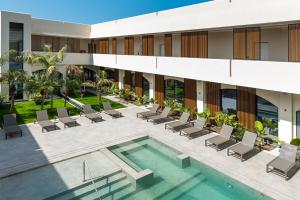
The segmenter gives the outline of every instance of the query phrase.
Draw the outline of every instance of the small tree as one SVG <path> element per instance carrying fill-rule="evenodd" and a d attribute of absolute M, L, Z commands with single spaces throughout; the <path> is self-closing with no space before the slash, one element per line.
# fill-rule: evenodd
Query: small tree
<path fill-rule="evenodd" d="M 45 45 L 44 48 L 44 52 L 46 53 L 41 54 L 37 53 L 33 53 L 26 55 L 23 56 L 23 59 L 28 63 L 34 66 L 40 66 L 44 67 L 45 71 L 45 78 L 48 78 L 50 82 L 56 82 L 58 77 L 57 66 L 62 63 L 64 59 L 64 55 L 66 48 L 66 46 L 61 49 L 57 52 L 52 52 L 52 46 L 50 45 Z M 51 108 L 53 107 L 53 103 L 52 98 L 54 89 L 50 94 L 51 96 Z"/>
<path fill-rule="evenodd" d="M 41 96 L 41 108 L 43 111 L 44 107 L 44 103 L 47 96 L 53 92 L 55 88 L 60 86 L 61 83 L 58 81 L 49 80 L 49 78 L 44 74 L 34 74 L 26 83 L 26 85 L 25 90 L 31 95 L 36 94 L 40 94 Z"/>
<path fill-rule="evenodd" d="M 64 97 L 65 101 L 64 103 L 65 107 L 67 103 L 67 96 L 71 94 L 70 93 L 71 88 L 80 88 L 81 78 L 82 72 L 81 68 L 75 65 L 67 65 L 66 68 L 66 75 L 64 89 Z"/>
<path fill-rule="evenodd" d="M 2 74 L 1 74 L 0 78 L 0 82 L 8 85 L 9 89 L 10 103 L 11 104 L 9 112 L 12 112 L 14 107 L 14 103 L 15 101 L 14 96 L 16 89 L 15 84 L 20 83 L 20 82 L 23 83 L 25 82 L 27 77 L 26 76 L 26 72 L 25 72 L 22 70 L 8 70 L 8 71 Z"/>
<path fill-rule="evenodd" d="M 100 70 L 96 78 L 96 80 L 95 82 L 89 81 L 83 83 L 83 86 L 87 87 L 91 87 L 95 89 L 97 94 L 98 102 L 99 104 L 102 100 L 102 97 L 101 92 L 103 87 L 107 87 L 111 85 L 112 83 L 113 82 L 108 79 L 107 80 L 107 75 L 105 71 L 104 70 Z"/>

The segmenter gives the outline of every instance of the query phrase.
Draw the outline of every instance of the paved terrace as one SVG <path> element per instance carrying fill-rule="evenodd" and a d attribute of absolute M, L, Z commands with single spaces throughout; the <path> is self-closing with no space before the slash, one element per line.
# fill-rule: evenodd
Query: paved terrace
<path fill-rule="evenodd" d="M 23 125 L 22 128 L 25 133 L 23 137 L 4 140 L 4 135 L 1 133 L 0 144 L 0 177 L 6 176 L 24 170 L 54 162 L 93 151 L 104 147 L 110 144 L 127 140 L 141 136 L 149 135 L 167 144 L 220 171 L 233 178 L 250 186 L 255 189 L 276 199 L 285 200 L 294 200 L 299 199 L 300 193 L 300 171 L 290 180 L 286 182 L 283 178 L 271 173 L 267 174 L 265 171 L 266 164 L 273 159 L 276 153 L 272 153 L 263 151 L 243 163 L 238 158 L 226 156 L 226 150 L 218 152 L 214 149 L 204 146 L 204 140 L 216 134 L 215 133 L 189 140 L 189 139 L 171 131 L 165 130 L 163 124 L 155 125 L 136 118 L 136 113 L 144 110 L 142 108 L 130 105 L 126 108 L 120 110 L 125 117 L 114 119 L 102 113 L 105 121 L 97 123 L 92 123 L 84 117 L 78 117 L 79 126 L 71 128 L 63 128 L 62 123 L 57 124 L 61 130 L 41 133 L 41 128 L 36 124 Z M 6 183 L 10 180 L 21 180 L 7 178 Z M 17 183 L 11 183 L 11 186 L 18 185 Z M 103 158 L 104 166 L 107 161 Z M 19 190 L 12 190 L 16 192 Z"/>

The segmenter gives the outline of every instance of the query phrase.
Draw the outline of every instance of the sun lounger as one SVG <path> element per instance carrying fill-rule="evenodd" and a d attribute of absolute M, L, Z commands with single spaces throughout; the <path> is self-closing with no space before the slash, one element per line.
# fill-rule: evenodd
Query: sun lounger
<path fill-rule="evenodd" d="M 158 104 L 154 104 L 152 108 L 148 111 L 137 113 L 137 118 L 145 118 L 156 115 L 160 114 L 156 111 L 159 109 L 160 105 Z"/>
<path fill-rule="evenodd" d="M 153 124 L 157 123 L 161 123 L 163 121 L 167 120 L 169 115 L 171 111 L 171 108 L 167 107 L 165 107 L 161 114 L 156 116 L 152 116 L 147 119 L 147 123 L 148 121 L 153 122 Z"/>
<path fill-rule="evenodd" d="M 76 120 L 70 117 L 69 116 L 66 108 L 64 107 L 62 108 L 57 108 L 58 119 L 64 124 L 64 127 L 68 126 L 68 127 L 72 126 L 76 126 L 77 124 Z"/>
<path fill-rule="evenodd" d="M 190 117 L 190 113 L 186 112 L 183 112 L 179 120 L 173 121 L 175 122 L 166 123 L 165 125 L 165 129 L 169 128 L 169 129 L 173 130 L 177 130 L 181 127 L 183 127 L 189 124 L 188 121 Z"/>
<path fill-rule="evenodd" d="M 231 137 L 233 131 L 233 127 L 227 125 L 223 125 L 223 126 L 220 132 L 220 135 L 216 136 L 213 137 L 205 140 L 205 146 L 211 146 L 216 147 L 217 151 L 221 150 L 220 149 L 219 147 L 224 144 L 230 141 L 230 137 Z"/>
<path fill-rule="evenodd" d="M 283 143 L 281 148 L 280 151 L 280 155 L 274 159 L 266 165 L 266 172 L 268 173 L 272 171 L 273 172 L 284 177 L 287 180 L 291 178 L 290 174 L 289 173 L 296 163 L 296 159 L 298 148 L 297 146 L 289 144 L 287 144 Z"/>
<path fill-rule="evenodd" d="M 257 137 L 257 135 L 258 134 L 247 131 L 244 134 L 243 138 L 241 142 L 227 149 L 227 155 L 229 156 L 235 154 L 239 155 L 241 160 L 242 162 L 244 158 L 244 155 L 248 153 L 254 149 L 254 147 Z"/>
<path fill-rule="evenodd" d="M 83 105 L 82 108 L 83 108 L 83 112 L 85 116 L 86 117 L 92 121 L 90 122 L 95 122 L 100 121 L 102 120 L 102 116 L 97 112 L 96 112 L 92 109 L 90 105 Z"/>
<path fill-rule="evenodd" d="M 102 103 L 104 111 L 104 112 L 109 115 L 113 117 L 121 117 L 122 115 L 122 113 L 117 111 L 113 109 L 112 108 L 110 103 L 108 102 L 104 102 Z"/>
<path fill-rule="evenodd" d="M 190 140 L 192 135 L 197 133 L 201 133 L 201 135 L 204 135 L 209 133 L 209 130 L 205 129 L 204 129 L 207 119 L 205 118 L 201 118 L 197 119 L 194 123 L 194 126 L 192 127 L 187 128 L 183 129 L 180 131 L 180 135 L 182 135 L 187 136 Z"/>
<path fill-rule="evenodd" d="M 57 127 L 54 122 L 50 121 L 48 117 L 47 111 L 46 110 L 42 110 L 40 111 L 36 111 L 36 116 L 37 116 L 36 120 L 37 122 L 41 127 L 43 133 L 44 129 L 52 128 L 57 129 Z"/>
<path fill-rule="evenodd" d="M 7 115 L 3 115 L 3 129 L 5 136 L 6 139 L 13 134 L 20 134 L 22 137 L 22 131 L 18 125 L 16 119 L 16 114 L 5 114 Z"/>

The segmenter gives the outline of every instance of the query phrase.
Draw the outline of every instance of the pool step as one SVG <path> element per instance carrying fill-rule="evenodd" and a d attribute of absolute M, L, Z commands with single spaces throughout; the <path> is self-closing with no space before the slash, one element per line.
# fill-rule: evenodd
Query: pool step
<path fill-rule="evenodd" d="M 197 174 L 191 178 L 182 182 L 176 186 L 175 186 L 169 190 L 153 198 L 154 200 L 165 199 L 179 199 L 180 197 L 181 196 L 193 189 L 200 184 L 206 181 L 207 179 L 205 176 L 200 173 Z"/>
<path fill-rule="evenodd" d="M 115 172 L 104 176 L 95 180 L 93 185 L 91 181 L 88 181 L 85 183 L 72 189 L 66 191 L 58 194 L 51 197 L 47 198 L 47 200 L 66 200 L 87 199 L 97 199 L 97 195 L 95 191 L 96 187 L 102 197 L 103 198 L 123 189 L 127 187 L 131 186 L 131 182 L 127 179 L 127 175 L 120 170 L 119 170 Z"/>

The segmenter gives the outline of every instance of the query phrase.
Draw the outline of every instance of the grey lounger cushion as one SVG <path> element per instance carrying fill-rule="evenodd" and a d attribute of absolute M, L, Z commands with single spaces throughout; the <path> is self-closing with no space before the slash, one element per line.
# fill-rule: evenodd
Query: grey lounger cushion
<path fill-rule="evenodd" d="M 157 113 L 158 108 L 159 110 L 160 105 L 158 104 L 154 104 L 152 108 L 148 111 L 137 113 L 137 118 L 141 117 L 142 118 L 150 117 L 151 116 L 157 115 L 160 113 Z"/>
<path fill-rule="evenodd" d="M 180 135 L 184 135 L 188 137 L 189 138 L 191 138 L 191 135 L 198 133 L 203 132 L 203 134 L 205 134 L 209 133 L 209 130 L 204 129 L 205 125 L 207 120 L 204 118 L 200 118 L 198 119 L 194 122 L 194 126 L 192 127 L 187 128 L 183 129 L 180 131 Z"/>
<path fill-rule="evenodd" d="M 206 140 L 205 141 L 205 146 L 211 145 L 212 146 L 216 146 L 216 149 L 220 151 L 219 146 L 229 141 L 233 130 L 233 127 L 227 125 L 223 125 L 223 126 L 220 132 L 220 135 L 216 136 L 213 137 Z"/>
<path fill-rule="evenodd" d="M 37 121 L 40 126 L 41 126 L 42 130 L 43 133 L 43 130 L 49 128 L 54 127 L 56 130 L 56 126 L 55 123 L 49 120 L 48 115 L 46 110 L 42 110 L 40 111 L 36 111 Z"/>
<path fill-rule="evenodd" d="M 266 169 L 267 173 L 272 171 L 279 175 L 283 176 L 287 181 L 290 177 L 289 172 L 295 166 L 298 148 L 297 146 L 289 144 L 282 144 L 282 146 L 280 150 L 280 155 L 267 164 Z"/>
<path fill-rule="evenodd" d="M 111 104 L 108 102 L 104 102 L 102 103 L 104 111 L 104 112 L 109 115 L 113 117 L 120 117 L 122 116 L 121 112 L 115 111 L 117 110 L 112 109 Z"/>
<path fill-rule="evenodd" d="M 101 115 L 96 112 L 92 109 L 90 105 L 83 105 L 83 111 L 85 116 L 92 121 L 92 122 L 97 121 L 102 119 Z"/>
<path fill-rule="evenodd" d="M 8 136 L 9 135 L 14 134 L 16 133 L 21 135 L 22 137 L 22 131 L 18 125 L 16 119 L 16 114 L 5 114 L 7 115 L 3 115 L 3 130 L 5 134 L 6 140 Z"/>
<path fill-rule="evenodd" d="M 77 124 L 75 119 L 73 119 L 70 117 L 69 116 L 66 108 L 64 107 L 62 108 L 57 108 L 58 117 L 60 121 L 65 125 L 63 126 L 70 126 L 71 124 L 75 125 Z"/>
<path fill-rule="evenodd" d="M 169 114 L 170 114 L 171 110 L 171 108 L 167 107 L 165 107 L 163 111 L 160 115 L 154 116 L 149 117 L 147 120 L 148 121 L 150 121 L 154 123 L 157 123 L 167 119 Z"/>
<path fill-rule="evenodd" d="M 189 116 L 190 118 L 190 113 L 186 112 L 183 112 L 179 120 L 176 120 L 176 121 L 165 124 L 165 129 L 169 128 L 173 130 L 177 129 L 184 126 L 188 124 Z"/>

